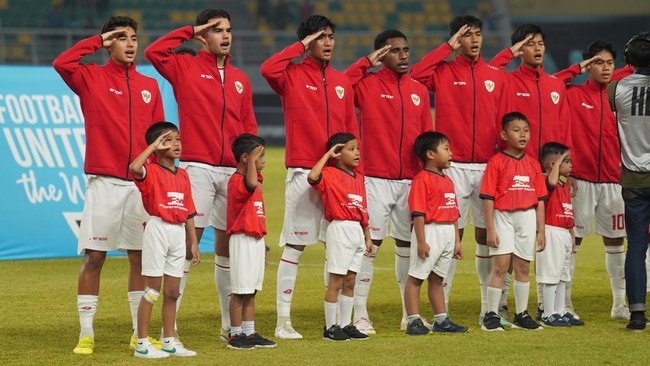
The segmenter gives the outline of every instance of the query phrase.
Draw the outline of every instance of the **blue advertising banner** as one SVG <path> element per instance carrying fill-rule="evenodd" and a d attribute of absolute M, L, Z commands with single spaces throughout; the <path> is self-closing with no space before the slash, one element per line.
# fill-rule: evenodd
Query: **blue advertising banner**
<path fill-rule="evenodd" d="M 2 162 L 0 169 L 0 187 L 2 194 L 0 229 L 0 260 L 69 257 L 77 256 L 77 238 L 84 200 L 86 184 L 86 177 L 83 172 L 83 160 L 85 152 L 85 141 L 84 121 L 78 98 L 65 84 L 53 68 L 40 66 L 0 66 L 0 155 Z M 167 119 L 176 123 L 176 109 L 169 85 L 164 90 L 164 104 L 173 108 L 165 110 Z M 206 230 L 200 246 L 201 252 L 213 252 L 213 230 Z M 140 72 L 156 77 L 162 86 L 163 80 L 151 66 L 138 66 Z M 118 251 L 110 255 L 122 255 Z"/>

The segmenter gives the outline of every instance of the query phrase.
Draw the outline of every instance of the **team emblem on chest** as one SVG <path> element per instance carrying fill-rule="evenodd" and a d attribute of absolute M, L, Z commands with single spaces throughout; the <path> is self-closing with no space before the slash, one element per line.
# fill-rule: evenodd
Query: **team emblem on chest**
<path fill-rule="evenodd" d="M 148 104 L 150 103 L 152 95 L 151 94 L 148 90 L 142 90 L 141 93 L 142 98 L 145 103 Z"/>
<path fill-rule="evenodd" d="M 413 102 L 415 106 L 419 106 L 421 99 L 418 95 L 414 94 L 409 95 L 411 96 L 412 102 Z"/>
<path fill-rule="evenodd" d="M 485 87 L 488 92 L 492 92 L 494 90 L 495 84 L 492 80 L 485 80 L 484 83 Z"/>
<path fill-rule="evenodd" d="M 554 104 L 558 104 L 560 99 L 560 96 L 558 92 L 553 91 L 553 92 L 550 93 L 551 98 Z"/>
<path fill-rule="evenodd" d="M 243 84 L 239 81 L 235 81 L 234 86 L 235 84 L 236 89 L 239 94 L 242 94 L 243 90 Z"/>
<path fill-rule="evenodd" d="M 345 93 L 344 88 L 340 86 L 336 86 L 335 89 L 337 96 L 341 99 L 343 98 Z"/>

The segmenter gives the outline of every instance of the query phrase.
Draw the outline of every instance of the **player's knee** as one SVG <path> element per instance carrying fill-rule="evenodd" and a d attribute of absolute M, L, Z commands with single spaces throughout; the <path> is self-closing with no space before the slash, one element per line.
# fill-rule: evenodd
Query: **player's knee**
<path fill-rule="evenodd" d="M 164 297 L 175 302 L 180 296 L 180 292 L 178 287 L 174 288 L 171 288 L 165 287 L 164 292 Z"/>
<path fill-rule="evenodd" d="M 105 260 L 105 252 L 101 252 L 93 251 L 93 252 L 86 254 L 84 258 L 83 269 L 86 271 L 97 272 L 101 271 L 103 265 Z"/>
<path fill-rule="evenodd" d="M 143 298 L 149 303 L 153 305 L 157 300 L 159 296 L 160 295 L 158 291 L 147 286 L 143 292 Z"/>

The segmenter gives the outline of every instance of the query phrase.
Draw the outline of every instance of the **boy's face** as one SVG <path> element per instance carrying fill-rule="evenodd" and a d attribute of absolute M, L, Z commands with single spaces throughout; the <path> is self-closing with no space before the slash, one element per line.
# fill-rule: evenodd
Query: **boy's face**
<path fill-rule="evenodd" d="M 501 138 L 508 144 L 508 148 L 512 149 L 516 151 L 523 151 L 527 145 L 530 138 L 530 128 L 528 122 L 518 119 L 512 121 L 507 124 L 506 129 L 501 131 Z"/>
<path fill-rule="evenodd" d="M 541 34 L 535 34 L 533 38 L 528 42 L 522 46 L 521 50 L 523 53 L 521 57 L 522 62 L 527 66 L 536 69 L 542 66 L 545 50 L 545 46 L 544 41 Z"/>
<path fill-rule="evenodd" d="M 427 151 L 427 156 L 430 160 L 434 168 L 436 168 L 440 170 L 449 168 L 451 164 L 452 160 L 452 153 L 450 149 L 450 145 L 449 141 L 442 141 L 437 147 L 435 151 L 431 150 Z"/>
<path fill-rule="evenodd" d="M 611 80 L 611 77 L 615 67 L 614 63 L 614 59 L 611 53 L 607 50 L 603 50 L 595 55 L 600 56 L 601 60 L 597 61 L 593 63 L 589 66 L 588 70 L 590 74 L 590 78 L 595 82 L 604 85 L 608 84 Z"/>
<path fill-rule="evenodd" d="M 331 58 L 335 44 L 334 34 L 331 28 L 327 27 L 320 36 L 309 44 L 307 50 L 308 55 L 316 60 L 320 62 L 326 62 L 331 60 Z"/>
<path fill-rule="evenodd" d="M 206 42 L 204 45 L 205 50 L 217 56 L 226 56 L 230 53 L 232 38 L 230 21 L 225 18 L 211 18 L 208 22 L 219 20 L 220 24 L 214 28 L 210 29 L 205 33 L 204 38 Z"/>
<path fill-rule="evenodd" d="M 461 36 L 459 40 L 460 46 L 459 50 L 460 54 L 470 59 L 476 59 L 479 57 L 482 45 L 482 31 L 478 27 L 472 26 L 466 33 Z"/>
<path fill-rule="evenodd" d="M 389 38 L 386 42 L 387 45 L 391 45 L 390 51 L 384 56 L 382 61 L 384 66 L 399 74 L 404 74 L 407 72 L 409 64 L 409 49 L 408 42 L 403 38 Z"/>
<path fill-rule="evenodd" d="M 355 139 L 349 141 L 342 147 L 340 151 L 341 155 L 338 159 L 337 165 L 339 164 L 346 168 L 351 169 L 359 165 L 360 157 L 360 149 L 358 141 Z"/>
<path fill-rule="evenodd" d="M 122 30 L 124 34 L 120 34 L 112 45 L 108 47 L 109 54 L 112 60 L 120 65 L 129 66 L 134 62 L 136 56 L 138 45 L 136 31 L 130 27 L 116 27 L 115 30 Z"/>
<path fill-rule="evenodd" d="M 162 151 L 162 156 L 166 158 L 172 159 L 176 159 L 180 158 L 181 152 L 181 144 L 180 135 L 178 131 L 172 131 L 165 139 L 163 143 L 164 147 L 169 147 L 169 149 Z M 164 134 L 168 131 L 163 131 Z"/>

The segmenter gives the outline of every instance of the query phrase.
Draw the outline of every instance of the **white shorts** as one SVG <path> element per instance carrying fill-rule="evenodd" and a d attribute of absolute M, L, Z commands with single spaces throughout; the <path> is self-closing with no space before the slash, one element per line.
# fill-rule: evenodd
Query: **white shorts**
<path fill-rule="evenodd" d="M 144 208 L 140 192 L 133 182 L 105 176 L 89 175 L 78 241 L 78 253 L 82 253 L 86 249 L 101 251 L 122 250 L 142 250 L 143 228 L 149 217 Z"/>
<path fill-rule="evenodd" d="M 527 261 L 533 261 L 535 256 L 536 248 L 536 209 L 532 208 L 524 211 L 504 211 L 494 210 L 494 224 L 499 240 L 499 244 L 498 248 L 489 247 L 489 256 L 508 254 L 513 254 Z"/>
<path fill-rule="evenodd" d="M 425 225 L 424 229 L 425 239 L 430 246 L 429 257 L 422 259 L 418 258 L 417 240 L 414 230 L 411 235 L 410 260 L 408 275 L 417 279 L 424 280 L 428 278 L 431 272 L 443 278 L 447 276 L 448 271 L 453 255 L 454 246 L 456 235 L 454 224 L 450 223 L 430 223 Z"/>
<path fill-rule="evenodd" d="M 453 162 L 449 169 L 443 171 L 450 177 L 454 184 L 457 201 L 460 213 L 458 221 L 459 230 L 467 227 L 470 208 L 471 206 L 471 221 L 474 226 L 480 228 L 485 228 L 485 218 L 482 200 L 479 198 L 480 188 L 487 163 L 459 163 Z"/>
<path fill-rule="evenodd" d="M 309 245 L 317 243 L 319 238 L 319 230 L 323 213 L 323 207 L 320 193 L 312 187 L 307 180 L 307 176 L 310 170 L 299 168 L 288 168 L 285 184 L 285 212 L 282 232 L 280 236 L 280 247 L 286 244 L 303 245 Z"/>
<path fill-rule="evenodd" d="M 186 253 L 186 233 L 184 224 L 174 224 L 166 222 L 158 217 L 152 216 L 145 227 L 143 238 L 142 261 L 142 275 L 150 277 L 161 277 L 164 275 L 180 278 L 183 276 Z"/>
<path fill-rule="evenodd" d="M 372 240 L 382 240 L 388 235 L 399 240 L 406 241 L 410 240 L 411 223 L 410 212 L 408 204 L 408 198 L 411 182 L 409 179 L 399 180 L 394 180 L 370 177 L 365 177 L 365 184 L 368 200 L 369 228 Z M 390 234 L 388 231 L 390 222 Z"/>
<path fill-rule="evenodd" d="M 614 183 L 593 183 L 581 180 L 576 180 L 578 187 L 576 195 L 572 200 L 575 218 L 575 231 L 576 237 L 583 238 L 594 232 L 592 223 L 595 217 L 595 232 L 599 235 L 611 238 L 620 238 L 626 236 L 625 228 L 624 209 L 624 203 L 621 192 L 621 185 Z"/>
<path fill-rule="evenodd" d="M 226 230 L 227 202 L 227 187 L 230 176 L 234 173 L 236 169 L 231 167 L 225 167 L 213 166 L 206 164 L 191 162 L 181 162 L 180 167 L 184 168 L 187 172 L 190 180 L 193 200 L 198 214 L 194 218 L 196 228 L 203 228 L 211 226 L 219 230 Z"/>
<path fill-rule="evenodd" d="M 570 264 L 572 247 L 571 235 L 569 229 L 546 225 L 545 228 L 545 235 L 546 245 L 543 251 L 536 253 L 536 261 L 535 265 L 536 271 L 536 282 L 546 284 L 556 284 L 562 281 L 567 282 L 571 280 L 570 271 Z"/>
<path fill-rule="evenodd" d="M 230 265 L 230 277 L 232 288 L 231 292 L 235 294 L 251 294 L 262 290 L 265 268 L 265 259 L 266 251 L 264 238 L 259 239 L 242 233 L 231 235 L 229 241 Z"/>
<path fill-rule="evenodd" d="M 335 220 L 330 222 L 327 228 L 327 236 L 328 240 L 326 246 L 327 272 L 341 275 L 345 275 L 349 271 L 358 273 L 360 269 L 361 263 L 365 250 L 365 242 L 363 230 L 359 222 L 355 221 L 341 221 Z"/>

